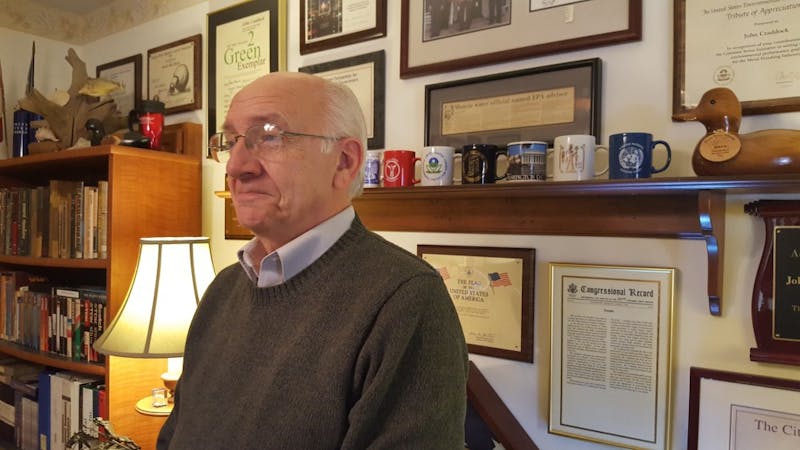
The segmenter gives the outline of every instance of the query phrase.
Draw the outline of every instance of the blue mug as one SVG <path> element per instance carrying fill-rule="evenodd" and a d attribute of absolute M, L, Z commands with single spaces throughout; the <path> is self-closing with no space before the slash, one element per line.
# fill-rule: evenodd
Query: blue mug
<path fill-rule="evenodd" d="M 669 167 L 671 160 L 671 148 L 667 142 L 660 140 L 653 140 L 652 134 L 641 132 L 628 132 L 624 133 L 612 134 L 609 138 L 609 179 L 632 179 L 649 178 L 652 174 L 662 172 Z M 653 167 L 653 154 L 655 149 L 660 143 L 666 151 L 666 161 L 662 167 L 658 168 Z"/>

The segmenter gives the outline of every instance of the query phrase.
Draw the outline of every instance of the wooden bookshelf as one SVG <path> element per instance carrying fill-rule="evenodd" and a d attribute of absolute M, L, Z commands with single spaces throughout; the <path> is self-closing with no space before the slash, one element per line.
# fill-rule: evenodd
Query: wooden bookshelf
<path fill-rule="evenodd" d="M 71 280 L 93 280 L 105 285 L 108 297 L 107 323 L 113 318 L 127 293 L 136 265 L 140 238 L 166 236 L 199 236 L 202 230 L 201 199 L 202 162 L 193 154 L 178 154 L 119 146 L 100 146 L 35 155 L 0 161 L 0 187 L 46 185 L 50 179 L 65 179 L 82 180 L 91 186 L 101 179 L 109 181 L 108 216 L 108 259 L 35 258 L 24 256 L 0 256 L 0 268 L 44 272 L 51 281 L 60 281 L 69 286 Z M 160 374 L 166 370 L 166 361 L 162 359 L 141 359 L 108 357 L 105 364 L 80 363 L 45 353 L 37 353 L 12 343 L 0 342 L 0 353 L 57 368 L 105 377 L 109 408 L 109 419 L 117 433 L 131 438 L 145 450 L 155 449 L 155 439 L 165 418 L 142 415 L 135 411 L 136 402 L 149 394 L 152 388 L 161 385 Z"/>

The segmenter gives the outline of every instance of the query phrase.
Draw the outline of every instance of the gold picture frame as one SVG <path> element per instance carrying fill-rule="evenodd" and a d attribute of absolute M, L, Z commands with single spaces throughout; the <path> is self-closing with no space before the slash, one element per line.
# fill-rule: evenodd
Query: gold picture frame
<path fill-rule="evenodd" d="M 200 109 L 202 105 L 201 95 L 202 83 L 201 59 L 202 49 L 202 35 L 198 34 L 148 50 L 148 99 L 162 101 L 165 106 L 165 114 L 169 114 Z"/>

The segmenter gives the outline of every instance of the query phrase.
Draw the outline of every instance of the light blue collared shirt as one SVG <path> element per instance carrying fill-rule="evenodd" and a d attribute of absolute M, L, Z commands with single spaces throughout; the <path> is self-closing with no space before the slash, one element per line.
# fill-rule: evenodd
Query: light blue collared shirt
<path fill-rule="evenodd" d="M 350 206 L 262 258 L 259 273 L 256 272 L 252 255 L 255 248 L 260 245 L 256 237 L 243 246 L 237 253 L 238 260 L 251 280 L 259 287 L 267 287 L 281 284 L 289 280 L 314 262 L 332 246 L 350 227 L 355 215 L 354 207 Z"/>

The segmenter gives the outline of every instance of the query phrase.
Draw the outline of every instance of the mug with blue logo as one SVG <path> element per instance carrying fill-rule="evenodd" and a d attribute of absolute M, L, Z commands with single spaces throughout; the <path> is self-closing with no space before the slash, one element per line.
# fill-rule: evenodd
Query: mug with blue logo
<path fill-rule="evenodd" d="M 429 146 L 424 148 L 422 154 L 421 185 L 426 186 L 439 186 L 452 185 L 454 181 L 454 166 L 456 159 L 460 158 L 461 154 L 456 154 L 454 147 L 448 146 Z"/>
<path fill-rule="evenodd" d="M 662 172 L 669 167 L 671 160 L 671 149 L 668 143 L 662 140 L 654 140 L 652 134 L 641 132 L 627 132 L 614 134 L 609 137 L 609 179 L 632 179 L 649 178 L 652 174 Z M 653 167 L 653 157 L 655 149 L 660 144 L 666 151 L 666 160 L 660 168 Z"/>

